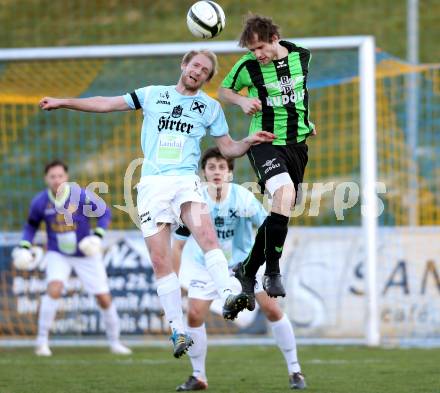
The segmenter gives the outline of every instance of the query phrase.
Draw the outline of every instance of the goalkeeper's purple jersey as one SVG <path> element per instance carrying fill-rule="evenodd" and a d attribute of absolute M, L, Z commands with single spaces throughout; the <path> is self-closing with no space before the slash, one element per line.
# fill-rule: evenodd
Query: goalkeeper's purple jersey
<path fill-rule="evenodd" d="M 56 201 L 53 196 L 50 190 L 45 190 L 37 194 L 33 199 L 31 203 L 28 218 L 23 231 L 22 243 L 32 242 L 42 220 L 44 221 L 47 235 L 47 249 L 71 256 L 84 256 L 76 245 L 85 237 L 90 235 L 91 225 L 90 221 L 96 219 L 98 228 L 107 229 L 111 219 L 111 214 L 110 210 L 102 199 L 95 194 L 79 187 L 74 183 L 70 183 L 70 186 L 66 188 L 64 198 Z"/>

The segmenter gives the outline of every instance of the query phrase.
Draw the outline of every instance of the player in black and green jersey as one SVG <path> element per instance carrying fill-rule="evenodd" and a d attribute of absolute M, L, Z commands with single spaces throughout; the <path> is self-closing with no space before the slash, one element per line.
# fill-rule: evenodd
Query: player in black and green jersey
<path fill-rule="evenodd" d="M 247 19 L 240 40 L 240 46 L 248 48 L 249 52 L 238 60 L 224 80 L 219 91 L 219 96 L 222 101 L 240 106 L 245 114 L 252 116 L 249 132 L 251 134 L 261 129 L 274 133 L 276 138 L 272 143 L 253 146 L 248 152 L 249 159 L 258 177 L 263 193 L 266 188 L 273 198 L 272 211 L 258 231 L 252 251 L 236 273 L 251 301 L 250 308 L 254 307 L 254 281 L 257 270 L 266 260 L 266 270 L 263 282 L 264 287 L 269 296 L 285 296 L 285 291 L 281 282 L 279 262 L 287 233 L 290 214 L 295 203 L 298 186 L 302 181 L 308 158 L 306 141 L 307 137 L 316 133 L 314 124 L 310 122 L 308 105 L 309 97 L 306 85 L 311 54 L 309 50 L 280 39 L 279 27 L 268 18 L 251 14 Z M 249 91 L 247 96 L 238 93 L 245 88 Z"/>

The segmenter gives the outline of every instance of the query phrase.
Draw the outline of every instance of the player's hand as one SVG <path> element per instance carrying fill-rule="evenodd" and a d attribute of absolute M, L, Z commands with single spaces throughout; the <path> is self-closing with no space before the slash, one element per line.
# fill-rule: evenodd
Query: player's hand
<path fill-rule="evenodd" d="M 85 237 L 79 242 L 78 247 L 81 252 L 86 256 L 95 256 L 101 254 L 102 250 L 102 238 L 96 235 L 91 235 Z"/>
<path fill-rule="evenodd" d="M 262 105 L 260 99 L 256 98 L 243 97 L 240 102 L 240 106 L 245 114 L 249 115 L 253 115 L 262 109 Z"/>
<path fill-rule="evenodd" d="M 257 131 L 257 132 L 245 138 L 244 140 L 251 145 L 257 145 L 261 143 L 265 143 L 272 142 L 276 138 L 274 134 L 266 131 Z"/>
<path fill-rule="evenodd" d="M 11 255 L 13 264 L 17 270 L 31 270 L 36 267 L 43 256 L 43 250 L 41 247 L 35 246 L 29 249 L 30 248 L 19 246 L 21 247 L 15 247 L 12 251 Z"/>
<path fill-rule="evenodd" d="M 316 136 L 317 135 L 317 131 L 316 128 L 314 128 L 310 135 L 311 136 Z"/>
<path fill-rule="evenodd" d="M 32 263 L 34 258 L 31 252 L 28 248 L 20 247 L 15 247 L 12 251 L 12 262 L 16 269 L 23 270 L 27 270 Z"/>
<path fill-rule="evenodd" d="M 47 97 L 45 97 L 40 100 L 39 105 L 41 109 L 49 111 L 52 110 L 61 108 L 62 100 L 57 98 Z"/>

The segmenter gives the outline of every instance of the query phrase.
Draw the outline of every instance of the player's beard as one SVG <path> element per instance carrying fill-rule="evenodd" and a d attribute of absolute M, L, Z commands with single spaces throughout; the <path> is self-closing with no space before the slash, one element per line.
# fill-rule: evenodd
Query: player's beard
<path fill-rule="evenodd" d="M 186 74 L 182 75 L 182 83 L 185 88 L 186 89 L 190 91 L 195 92 L 199 90 L 202 87 L 203 83 L 204 82 L 197 81 L 197 82 L 192 79 L 191 79 L 190 75 L 187 74 L 185 75 Z"/>

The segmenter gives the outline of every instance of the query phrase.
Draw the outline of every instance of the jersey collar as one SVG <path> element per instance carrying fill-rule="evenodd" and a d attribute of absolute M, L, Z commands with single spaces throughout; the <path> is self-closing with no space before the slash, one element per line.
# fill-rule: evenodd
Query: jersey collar
<path fill-rule="evenodd" d="M 56 206 L 63 206 L 68 198 L 70 194 L 70 186 L 67 182 L 64 187 L 64 190 L 62 195 L 57 199 L 50 189 L 47 190 L 48 196 L 50 201 Z"/>
<path fill-rule="evenodd" d="M 225 197 L 222 201 L 218 202 L 214 199 L 211 196 L 208 191 L 207 186 L 205 186 L 206 197 L 207 197 L 210 202 L 218 208 L 220 208 L 225 204 L 226 204 L 230 196 L 232 188 L 232 183 L 228 183 L 228 188 L 227 193 Z"/>
<path fill-rule="evenodd" d="M 280 46 L 281 45 L 287 49 L 289 53 L 293 51 L 295 46 L 293 43 L 287 41 L 281 40 L 279 42 Z"/>

